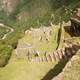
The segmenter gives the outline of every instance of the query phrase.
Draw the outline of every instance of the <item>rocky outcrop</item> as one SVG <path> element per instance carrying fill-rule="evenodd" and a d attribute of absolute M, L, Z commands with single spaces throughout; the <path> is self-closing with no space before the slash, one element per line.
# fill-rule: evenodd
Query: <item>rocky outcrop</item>
<path fill-rule="evenodd" d="M 76 12 L 74 16 L 74 17 L 71 18 L 71 25 L 70 30 L 72 34 L 72 36 L 80 36 L 80 8 L 79 8 L 75 10 L 77 11 Z"/>
<path fill-rule="evenodd" d="M 2 8 L 7 14 L 8 15 L 13 12 L 16 8 L 16 7 L 19 3 L 21 1 L 17 0 L 1 0 L 1 6 Z"/>

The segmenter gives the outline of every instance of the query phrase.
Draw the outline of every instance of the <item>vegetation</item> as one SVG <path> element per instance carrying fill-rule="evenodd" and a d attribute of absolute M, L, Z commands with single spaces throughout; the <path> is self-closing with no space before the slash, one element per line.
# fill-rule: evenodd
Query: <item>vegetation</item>
<path fill-rule="evenodd" d="M 14 12 L 9 15 L 7 15 L 5 11 L 3 10 L 5 9 L 1 9 L 0 12 L 0 22 L 3 23 L 8 26 L 14 28 L 12 29 L 16 30 L 9 35 L 7 37 L 5 40 L 1 40 L 0 42 L 2 47 L 3 45 L 3 41 L 4 43 L 4 45 L 9 46 L 7 45 L 11 46 L 12 49 L 10 49 L 9 49 L 11 53 L 11 50 L 13 50 L 15 48 L 16 48 L 18 42 L 18 38 L 19 40 L 23 35 L 25 30 L 30 28 L 31 27 L 40 27 L 42 25 L 49 25 L 51 21 L 52 22 L 55 24 L 58 24 L 60 21 L 60 17 L 62 17 L 62 21 L 68 21 L 71 15 L 72 17 L 72 14 L 71 14 L 73 10 L 77 7 L 79 7 L 80 1 L 78 0 L 73 0 L 75 1 L 71 0 L 67 1 L 68 0 L 33 0 L 35 1 L 31 0 L 20 0 L 20 3 L 17 5 L 16 10 L 12 11 Z M 3 54 L 2 50 L 0 50 L 1 52 L 0 54 Z M 9 53 L 5 54 L 8 55 L 8 54 Z M 1 66 L 3 65 L 1 64 L 0 64 Z M 6 52 L 8 51 L 7 49 Z"/>
<path fill-rule="evenodd" d="M 0 67 L 6 66 L 4 68 L 0 68 L 0 80 L 39 80 L 43 77 L 44 77 L 47 72 L 53 68 L 57 63 L 58 62 L 50 63 L 40 63 L 42 62 L 35 64 L 37 63 L 29 63 L 25 60 L 20 59 L 16 60 L 18 59 L 13 55 L 14 48 L 15 50 L 17 48 L 17 44 L 19 45 L 20 43 L 24 42 L 24 43 L 28 42 L 29 43 L 33 43 L 33 37 L 28 35 L 24 36 L 24 32 L 32 27 L 34 28 L 38 28 L 44 26 L 50 26 L 52 22 L 53 24 L 58 25 L 60 23 L 69 21 L 70 19 L 73 15 L 75 9 L 79 7 L 80 7 L 80 0 L 18 0 L 20 1 L 18 5 L 17 3 L 16 9 L 13 10 L 12 13 L 7 14 L 7 13 L 4 8 L 2 8 L 1 0 L 0 3 L 0 23 L 1 23 L 8 26 L 5 28 L 0 26 Z M 64 45 L 62 44 L 63 40 L 63 31 L 64 31 L 62 26 L 60 27 L 59 25 L 59 28 L 56 26 L 55 31 L 53 32 L 49 43 L 46 43 L 44 40 L 41 44 L 39 40 L 38 42 L 36 38 L 34 41 L 36 46 L 35 49 L 37 49 L 41 51 L 53 51 L 53 49 L 60 48 Z M 80 78 L 78 77 L 73 77 L 79 75 L 80 71 L 80 67 L 79 62 L 80 64 L 80 59 L 73 64 L 73 67 L 71 67 L 70 71 L 66 71 L 64 77 L 65 75 L 65 80 L 79 80 Z M 13 31 L 4 39 L 1 38 L 6 34 L 10 32 L 10 31 L 7 27 L 12 27 L 11 28 L 15 30 Z M 70 41 L 74 42 L 76 41 L 80 42 L 80 37 L 76 38 L 72 38 Z M 61 68 L 60 66 L 64 66 L 60 64 L 58 67 L 57 72 L 59 72 L 58 69 L 62 69 Z M 64 37 L 67 37 L 67 32 L 65 32 Z M 37 45 L 39 42 L 39 46 Z M 8 59 L 10 59 L 11 57 L 11 60 Z M 73 73 L 72 75 L 70 74 Z M 35 75 L 34 73 L 35 71 Z M 56 74 L 55 72 L 54 74 Z M 20 39 L 21 38 L 23 39 Z M 19 41 L 19 44 L 18 43 Z M 11 56 L 12 54 L 12 57 Z"/>
<path fill-rule="evenodd" d="M 0 42 L 0 66 L 2 67 L 6 65 L 11 55 L 12 49 L 11 47 L 7 45 L 3 42 Z"/>

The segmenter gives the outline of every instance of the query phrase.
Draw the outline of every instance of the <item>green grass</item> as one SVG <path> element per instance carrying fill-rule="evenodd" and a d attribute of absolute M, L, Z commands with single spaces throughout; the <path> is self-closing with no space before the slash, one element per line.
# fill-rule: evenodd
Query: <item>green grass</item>
<path fill-rule="evenodd" d="M 44 77 L 42 76 L 45 76 L 48 71 L 53 68 L 56 63 L 52 63 L 48 62 L 49 63 L 43 62 L 45 63 L 41 62 L 43 63 L 29 63 L 24 60 L 16 60 L 18 61 L 11 62 L 5 67 L 1 69 L 0 70 L 0 80 L 42 80 L 40 79 Z"/>
<path fill-rule="evenodd" d="M 3 27 L 0 27 L 0 38 L 1 38 L 7 33 L 11 30 L 8 29 Z"/>

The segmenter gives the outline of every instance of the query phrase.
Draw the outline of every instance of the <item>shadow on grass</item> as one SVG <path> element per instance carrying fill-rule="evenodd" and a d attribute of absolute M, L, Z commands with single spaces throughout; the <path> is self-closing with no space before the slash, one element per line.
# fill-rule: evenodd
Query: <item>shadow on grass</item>
<path fill-rule="evenodd" d="M 62 72 L 63 69 L 68 61 L 69 60 L 63 60 L 65 61 L 60 61 L 57 65 L 46 74 L 43 79 L 40 80 L 50 80 L 54 78 L 56 76 L 61 72 Z"/>

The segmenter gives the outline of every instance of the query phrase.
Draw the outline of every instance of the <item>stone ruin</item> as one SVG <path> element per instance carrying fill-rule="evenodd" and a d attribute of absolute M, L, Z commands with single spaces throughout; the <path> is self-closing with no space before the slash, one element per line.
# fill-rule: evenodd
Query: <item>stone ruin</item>
<path fill-rule="evenodd" d="M 34 41 L 38 41 L 37 43 L 38 45 L 38 42 L 41 43 L 43 43 L 45 40 L 46 43 L 50 42 L 51 36 L 52 38 L 53 31 L 53 27 L 51 26 L 47 27 L 44 26 L 39 28 L 34 29 L 36 28 L 31 28 L 30 30 L 26 30 L 25 32 L 25 36 L 28 36 L 26 35 L 31 36 L 32 36 L 33 41 L 32 41 L 32 43 L 30 42 L 24 42 L 26 43 L 23 42 L 18 44 L 18 46 L 16 50 L 15 51 L 16 56 L 22 58 L 28 57 L 29 61 L 32 56 L 35 57 L 41 56 L 39 55 L 43 53 L 43 55 L 46 55 L 50 52 L 44 51 L 40 51 L 42 50 L 35 49 L 35 46 L 39 46 L 35 44 L 37 42 L 34 42 Z"/>
<path fill-rule="evenodd" d="M 29 34 L 29 36 L 32 36 L 33 37 L 33 39 L 36 39 L 41 42 L 41 41 L 46 41 L 46 42 L 49 42 L 50 38 L 54 30 L 54 28 L 53 28 L 55 25 L 53 25 L 53 27 L 51 26 L 50 27 L 45 27 L 45 26 L 38 28 L 35 29 L 35 28 L 32 28 L 30 30 L 25 31 L 25 35 L 28 35 Z M 20 53 L 21 53 L 21 58 L 22 56 L 24 57 L 22 53 L 24 53 L 25 54 L 25 56 L 28 56 L 28 58 L 31 58 L 31 55 L 35 55 L 35 57 L 38 57 L 39 56 L 39 54 L 44 53 L 45 56 L 46 56 L 46 54 L 48 54 L 49 52 L 46 51 L 46 52 L 42 52 L 38 50 L 37 49 L 35 50 L 35 48 L 34 45 L 30 43 L 30 44 L 23 44 L 23 43 L 22 44 L 23 44 L 23 48 L 22 47 L 20 48 L 19 47 L 17 48 L 17 52 L 19 50 Z M 80 36 L 80 9 L 77 9 L 76 15 L 69 20 L 71 21 L 70 31 L 76 36 Z M 44 60 L 43 57 L 42 60 Z M 24 48 L 24 46 L 26 47 Z M 20 49 L 22 50 L 20 51 Z M 17 54 L 20 55 L 20 54 Z M 26 48 L 28 48 L 26 49 Z M 25 49 L 25 51 L 24 50 Z M 50 58 L 50 56 L 49 57 Z M 22 45 L 21 45 L 22 46 Z M 36 45 L 35 45 L 36 46 Z M 24 48 L 24 49 L 23 49 Z M 22 51 L 22 52 L 21 52 Z M 24 51 L 24 52 L 23 51 Z M 61 57 L 62 57 L 62 56 Z"/>
<path fill-rule="evenodd" d="M 26 34 L 30 34 L 34 37 L 32 38 L 36 38 L 41 41 L 44 40 L 49 41 L 50 38 L 52 33 L 52 27 L 41 27 L 36 29 L 32 28 L 31 29 L 26 31 L 25 34 L 28 35 Z"/>

